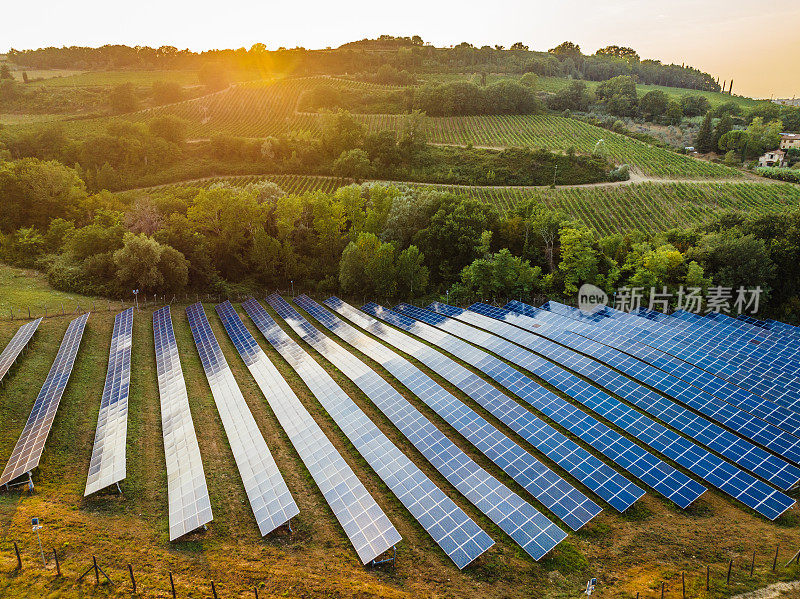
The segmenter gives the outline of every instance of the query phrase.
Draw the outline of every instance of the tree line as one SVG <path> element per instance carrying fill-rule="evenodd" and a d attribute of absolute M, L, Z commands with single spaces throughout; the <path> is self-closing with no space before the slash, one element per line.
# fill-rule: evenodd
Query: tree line
<path fill-rule="evenodd" d="M 44 270 L 56 289 L 126 298 L 134 288 L 164 294 L 195 290 L 234 293 L 289 288 L 385 300 L 441 297 L 448 293 L 452 301 L 541 297 L 572 298 L 582 283 L 592 283 L 610 292 L 623 287 L 661 288 L 763 287 L 768 315 L 796 322 L 800 314 L 800 211 L 758 217 L 728 212 L 693 228 L 669 230 L 652 236 L 639 232 L 601 236 L 567 215 L 547 208 L 546 200 L 525 202 L 503 216 L 494 207 L 463 194 L 378 184 L 350 185 L 331 193 L 286 194 L 273 183 L 265 182 L 239 187 L 218 183 L 207 188 L 177 187 L 121 194 L 89 193 L 76 171 L 55 162 L 26 159 L 0 162 L 0 194 L 7 199 L 0 207 L 0 256 L 5 262 Z"/>

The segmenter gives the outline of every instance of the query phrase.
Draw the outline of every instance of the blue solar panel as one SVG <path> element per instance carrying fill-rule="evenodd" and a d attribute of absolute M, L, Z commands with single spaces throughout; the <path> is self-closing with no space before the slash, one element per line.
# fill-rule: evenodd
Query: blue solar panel
<path fill-rule="evenodd" d="M 599 327 L 588 323 L 575 321 L 564 316 L 532 307 L 517 301 L 508 303 L 504 308 L 539 321 L 568 327 L 570 331 L 622 351 L 674 376 L 736 407 L 775 425 L 783 430 L 800 437 L 800 415 L 786 408 L 777 405 L 689 363 L 685 362 L 651 346 L 633 340 L 626 334 L 628 330 L 625 326 L 612 323 L 605 327 Z"/>
<path fill-rule="evenodd" d="M 494 544 L 491 538 L 484 532 L 404 454 L 395 446 L 336 383 L 326 371 L 278 326 L 257 301 L 250 299 L 243 306 L 262 333 L 298 373 L 351 442 L 412 515 L 459 568 L 464 568 Z M 320 343 L 326 343 L 326 338 L 304 321 L 298 321 L 292 316 L 293 310 L 287 306 L 280 310 L 299 327 L 307 339 L 318 338 Z"/>
<path fill-rule="evenodd" d="M 719 348 L 712 349 L 693 343 L 690 337 L 691 332 L 689 323 L 683 323 L 686 329 L 672 327 L 662 324 L 663 318 L 657 323 L 653 318 L 665 316 L 658 313 L 649 313 L 647 317 L 640 317 L 607 309 L 603 312 L 608 316 L 596 321 L 597 325 L 605 329 L 612 327 L 615 333 L 627 335 L 630 339 L 653 347 L 700 368 L 773 402 L 796 411 L 800 411 L 800 396 L 787 378 L 786 373 L 771 371 L 764 373 L 760 371 L 751 364 L 744 371 L 738 367 L 745 360 L 738 357 L 739 363 L 733 364 L 721 357 L 725 353 Z M 549 301 L 543 308 L 579 321 L 586 321 L 585 317 L 578 309 Z"/>
<path fill-rule="evenodd" d="M 134 308 L 130 308 L 116 315 L 110 348 L 108 368 L 98 417 L 98 421 L 85 492 L 85 496 L 123 480 L 126 476 L 126 455 L 129 387 L 131 372 L 132 329 Z"/>
<path fill-rule="evenodd" d="M 643 490 L 577 444 L 521 406 L 498 389 L 445 355 L 407 335 L 385 326 L 337 299 L 332 298 L 325 303 L 347 318 L 422 362 L 438 374 L 458 387 L 498 419 L 574 476 L 620 512 L 625 510 L 644 494 Z M 362 308 L 366 312 L 390 323 L 433 344 L 450 336 L 429 326 L 373 304 L 368 304 Z M 461 344 L 462 356 L 470 356 L 469 364 L 475 364 L 488 354 L 455 338 L 451 338 L 454 343 Z"/>
<path fill-rule="evenodd" d="M 366 564 L 374 560 L 401 540 L 400 535 L 379 506 L 306 409 L 246 328 L 231 304 L 227 301 L 215 307 L 227 332 L 258 384 L 269 404 L 354 547 L 362 562 Z"/>
<path fill-rule="evenodd" d="M 1 382 L 35 333 L 42 319 L 38 318 L 21 326 L 14 335 L 0 355 L 0 382 Z"/>
<path fill-rule="evenodd" d="M 552 471 L 470 408 L 443 388 L 403 357 L 347 324 L 305 296 L 296 298 L 296 303 L 342 339 L 378 362 L 470 442 L 569 526 L 576 530 L 602 511 L 600 507 Z M 377 336 L 384 337 L 381 330 Z M 387 328 L 376 322 L 379 327 Z"/>
<path fill-rule="evenodd" d="M 538 322 L 529 317 L 484 304 L 474 304 L 460 319 L 488 329 L 482 318 L 493 318 L 532 333 L 520 335 L 518 342 L 546 357 L 560 356 L 559 364 L 569 360 L 570 368 L 594 381 L 687 435 L 784 490 L 794 487 L 800 480 L 800 469 L 646 388 L 632 382 L 599 362 L 607 364 L 635 380 L 654 388 L 737 431 L 761 442 L 775 451 L 790 453 L 793 446 L 800 456 L 800 440 L 752 416 L 677 378 L 617 350 L 566 330 L 561 326 Z M 561 345 L 576 351 L 562 352 Z M 481 318 L 472 318 L 472 313 L 478 314 Z M 557 347 L 546 340 L 561 344 Z M 595 359 L 590 360 L 575 352 Z"/>
<path fill-rule="evenodd" d="M 262 537 L 287 522 L 299 513 L 299 509 L 294 501 L 254 418 L 223 355 L 200 302 L 186 308 L 190 326 L 220 417 Z"/>
<path fill-rule="evenodd" d="M 566 533 L 479 466 L 377 373 L 353 355 L 331 340 L 320 344 L 316 336 L 309 340 L 328 359 L 365 392 L 372 401 L 442 474 L 469 500 L 510 536 L 535 559 L 539 559 L 566 537 Z M 301 320 L 311 326 L 279 296 L 274 295 L 269 298 L 270 303 L 282 316 L 287 315 L 291 326 L 300 333 L 306 330 L 298 325 Z"/>
<path fill-rule="evenodd" d="M 67 328 L 55 360 L 38 395 L 22 433 L 15 446 L 0 479 L 0 486 L 30 472 L 37 467 L 65 388 L 70 377 L 76 356 L 79 349 L 86 322 L 90 314 L 86 313 L 71 321 Z"/>
<path fill-rule="evenodd" d="M 160 400 L 162 429 L 167 476 L 168 507 L 170 540 L 174 541 L 214 520 L 201 456 L 192 418 L 171 317 L 170 307 L 166 306 L 153 312 L 154 344 Z"/>
<path fill-rule="evenodd" d="M 754 477 L 626 405 L 596 387 L 569 373 L 565 368 L 578 372 L 590 380 L 599 381 L 605 387 L 638 398 L 646 390 L 597 362 L 566 348 L 495 319 L 441 304 L 434 304 L 435 311 L 448 314 L 472 325 L 486 328 L 499 337 L 518 344 L 530 350 L 517 357 L 517 363 L 540 376 L 564 392 L 648 445 L 718 488 L 769 518 L 774 519 L 794 504 L 794 500 Z M 548 362 L 539 356 L 545 356 L 563 368 Z M 628 391 L 641 389 L 639 396 Z"/>
<path fill-rule="evenodd" d="M 486 348 L 500 355 L 513 356 L 511 344 L 488 334 L 438 314 L 403 304 L 395 309 L 407 316 L 451 333 L 450 338 L 436 341 L 437 345 L 481 370 L 522 399 L 632 474 L 682 507 L 687 507 L 704 492 L 705 488 L 594 418 L 543 387 L 522 373 L 488 353 L 475 362 L 471 355 L 451 340 L 457 336 L 480 346 L 487 342 Z"/>

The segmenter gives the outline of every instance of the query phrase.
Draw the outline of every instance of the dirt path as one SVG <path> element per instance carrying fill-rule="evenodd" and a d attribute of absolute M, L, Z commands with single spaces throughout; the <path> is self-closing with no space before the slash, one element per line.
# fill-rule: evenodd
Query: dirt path
<path fill-rule="evenodd" d="M 767 587 L 735 596 L 731 599 L 784 599 L 800 597 L 800 581 L 784 582 L 774 584 Z"/>

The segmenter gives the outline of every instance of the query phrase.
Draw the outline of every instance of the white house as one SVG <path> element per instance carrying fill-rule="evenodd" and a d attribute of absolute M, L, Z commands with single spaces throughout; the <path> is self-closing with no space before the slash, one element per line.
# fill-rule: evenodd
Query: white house
<path fill-rule="evenodd" d="M 758 159 L 759 167 L 781 167 L 786 166 L 786 152 L 779 149 L 767 152 Z"/>
<path fill-rule="evenodd" d="M 800 149 L 800 134 L 788 133 L 782 133 L 781 136 L 780 149 L 786 151 L 790 149 Z"/>

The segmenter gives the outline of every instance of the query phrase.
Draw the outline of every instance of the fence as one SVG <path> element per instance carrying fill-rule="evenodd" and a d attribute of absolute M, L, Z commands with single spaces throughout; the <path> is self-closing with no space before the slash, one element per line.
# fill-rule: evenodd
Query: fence
<path fill-rule="evenodd" d="M 179 596 L 175 574 L 171 570 L 163 571 L 160 578 L 164 582 L 157 586 L 152 583 L 152 576 L 148 579 L 154 587 L 146 590 L 137 578 L 136 570 L 133 564 L 128 561 L 123 571 L 109 570 L 110 576 L 105 570 L 96 555 L 91 555 L 91 562 L 73 564 L 81 574 L 75 578 L 75 586 L 94 579 L 94 585 L 106 584 L 114 587 L 119 591 L 129 590 L 133 594 L 166 593 L 174 599 Z M 751 559 L 741 562 L 739 567 L 734 570 L 734 558 L 730 559 L 725 570 L 713 573 L 710 564 L 694 576 L 695 588 L 707 597 L 710 592 L 719 590 L 726 595 L 738 581 L 752 581 L 757 572 L 775 574 L 781 569 L 779 561 L 780 546 L 776 546 L 775 551 L 768 554 L 768 559 L 761 571 L 757 567 L 757 551 L 753 550 Z M 635 599 L 645 599 L 649 597 L 676 597 L 680 595 L 682 599 L 692 599 L 692 589 L 687 586 L 687 573 L 683 570 L 678 588 L 668 587 L 665 580 L 649 596 L 637 591 Z M 62 572 L 62 567 L 66 563 L 63 555 L 59 556 L 55 549 L 51 548 L 49 552 L 37 552 L 34 563 L 43 562 L 42 566 L 47 569 L 50 562 L 54 563 L 54 578 L 67 578 Z M 17 542 L 13 542 L 13 558 L 16 564 L 11 570 L 6 572 L 6 576 L 21 576 L 32 567 L 25 564 Z M 781 568 L 785 570 L 792 567 L 796 573 L 800 564 L 800 549 Z M 219 599 L 216 581 L 209 578 L 207 589 L 214 599 Z M 258 585 L 249 588 L 253 596 L 258 599 Z M 242 596 L 243 589 L 239 588 L 231 596 Z"/>

